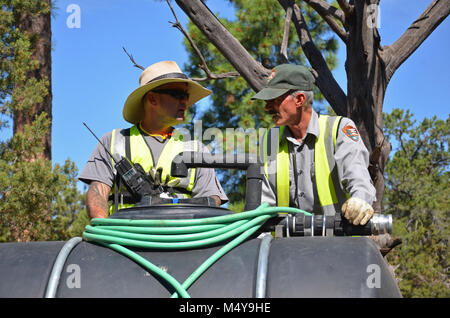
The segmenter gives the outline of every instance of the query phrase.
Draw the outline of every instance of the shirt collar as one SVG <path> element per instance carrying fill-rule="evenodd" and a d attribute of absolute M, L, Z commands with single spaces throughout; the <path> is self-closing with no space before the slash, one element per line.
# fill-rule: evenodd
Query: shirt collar
<path fill-rule="evenodd" d="M 171 137 L 173 135 L 175 128 L 171 126 L 168 133 L 163 135 L 159 134 L 153 134 L 146 131 L 142 126 L 141 121 L 138 125 L 138 129 L 143 133 L 146 135 L 156 137 L 160 137 L 164 140 Z"/>
<path fill-rule="evenodd" d="M 314 136 L 318 139 L 320 132 L 319 127 L 319 123 L 318 119 L 319 117 L 317 113 L 312 108 L 311 118 L 309 123 L 308 126 L 305 137 L 303 140 L 307 140 L 306 139 L 309 134 Z M 286 138 L 290 141 L 296 144 L 300 144 L 299 143 L 293 136 L 290 130 L 286 127 L 283 131 L 282 136 L 282 138 Z"/>

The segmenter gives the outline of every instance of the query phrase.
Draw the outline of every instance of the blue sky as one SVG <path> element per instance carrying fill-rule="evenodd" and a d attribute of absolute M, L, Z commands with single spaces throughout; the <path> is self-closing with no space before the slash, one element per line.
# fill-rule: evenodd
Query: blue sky
<path fill-rule="evenodd" d="M 89 157 L 97 142 L 83 125 L 84 120 L 99 137 L 115 128 L 130 126 L 122 117 L 122 109 L 125 99 L 138 85 L 138 80 L 141 70 L 134 68 L 122 49 L 124 45 L 138 63 L 145 67 L 161 60 L 175 60 L 182 68 L 188 57 L 182 44 L 183 35 L 168 23 L 175 20 L 166 2 L 152 0 L 57 0 L 57 8 L 52 23 L 53 40 L 52 69 L 53 112 L 52 153 L 54 163 L 62 163 L 68 158 L 74 161 L 80 171 Z M 422 45 L 399 69 L 389 84 L 383 111 L 388 112 L 397 107 L 410 109 L 418 120 L 436 115 L 440 118 L 447 118 L 449 111 L 450 90 L 448 77 L 450 73 L 449 53 L 450 24 L 447 18 Z M 393 43 L 432 1 L 430 0 L 382 0 L 381 5 L 381 26 L 380 31 L 383 46 Z M 339 66 L 333 73 L 341 87 L 346 91 L 345 58 L 345 48 L 342 44 L 338 54 Z M 208 4 L 213 12 L 229 17 L 233 12 L 227 1 L 209 0 Z M 72 3 L 80 7 L 81 24 L 79 28 L 69 28 L 67 21 L 72 12 L 65 12 Z M 174 8 L 180 21 L 186 26 L 187 16 L 173 3 Z M 1 131 L 0 138 L 5 139 L 9 132 Z M 208 108 L 208 100 L 203 100 L 201 106 Z"/>

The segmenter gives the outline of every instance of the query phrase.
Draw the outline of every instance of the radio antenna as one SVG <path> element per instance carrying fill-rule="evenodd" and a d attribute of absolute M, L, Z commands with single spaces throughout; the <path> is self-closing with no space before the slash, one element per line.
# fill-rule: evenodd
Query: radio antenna
<path fill-rule="evenodd" d="M 91 133 L 98 141 L 103 147 L 107 153 L 108 153 L 115 163 L 117 163 L 115 159 L 108 149 L 105 146 L 101 141 L 95 134 L 87 125 L 84 121 L 83 124 Z"/>

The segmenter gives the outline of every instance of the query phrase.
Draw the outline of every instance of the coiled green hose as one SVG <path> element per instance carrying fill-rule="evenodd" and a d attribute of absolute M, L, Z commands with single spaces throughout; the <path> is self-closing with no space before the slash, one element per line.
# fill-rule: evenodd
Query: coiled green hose
<path fill-rule="evenodd" d="M 172 297 L 190 298 L 187 290 L 195 280 L 215 262 L 229 251 L 240 244 L 253 234 L 269 219 L 281 213 L 303 213 L 308 216 L 312 214 L 299 209 L 286 207 L 270 207 L 265 203 L 254 210 L 228 215 L 197 219 L 155 220 L 106 219 L 97 218 L 91 219 L 91 224 L 86 226 L 83 236 L 85 240 L 96 242 L 123 254 L 150 271 L 164 279 L 176 290 Z M 208 246 L 222 242 L 234 238 L 217 251 L 202 264 L 181 284 L 169 274 L 125 246 L 142 248 L 159 249 L 188 249 Z"/>

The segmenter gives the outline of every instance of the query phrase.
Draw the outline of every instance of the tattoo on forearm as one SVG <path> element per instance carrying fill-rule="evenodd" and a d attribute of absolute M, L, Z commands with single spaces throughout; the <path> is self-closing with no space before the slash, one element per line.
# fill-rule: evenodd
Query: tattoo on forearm
<path fill-rule="evenodd" d="M 95 181 L 91 183 L 87 193 L 87 200 L 86 204 L 88 212 L 91 217 L 100 213 L 106 216 L 108 211 L 108 196 L 110 191 L 110 187 L 103 183 Z"/>

